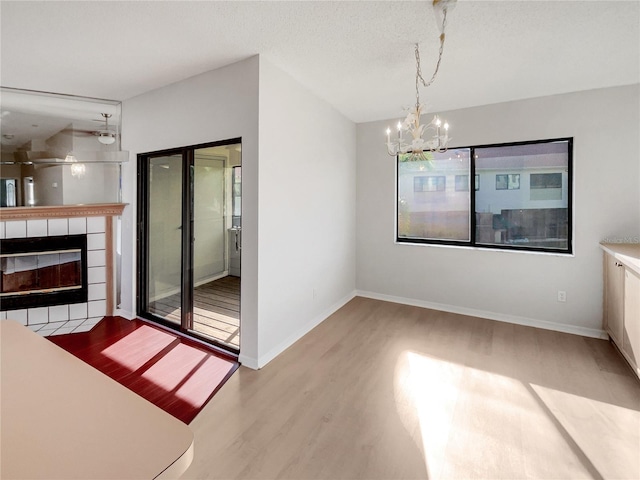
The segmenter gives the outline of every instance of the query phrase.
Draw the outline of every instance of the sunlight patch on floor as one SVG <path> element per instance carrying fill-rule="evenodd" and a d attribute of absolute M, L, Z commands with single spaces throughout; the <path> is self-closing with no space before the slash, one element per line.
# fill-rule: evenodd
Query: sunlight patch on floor
<path fill-rule="evenodd" d="M 532 391 L 544 405 L 557 422 L 559 430 L 564 430 L 565 434 L 586 457 L 596 471 L 605 478 L 640 478 L 640 412 L 635 410 L 538 385 L 530 384 Z M 629 439 L 621 445 L 620 438 Z"/>
<path fill-rule="evenodd" d="M 529 477 L 552 478 L 571 476 L 590 477 L 599 473 L 576 445 L 572 437 L 579 434 L 579 421 L 565 432 L 551 413 L 567 394 L 533 387 L 519 379 L 446 361 L 439 358 L 405 350 L 400 356 L 395 368 L 394 391 L 396 408 L 405 428 L 422 451 L 429 478 L 473 477 L 478 478 L 506 478 L 526 472 Z M 605 410 L 618 408 L 607 404 L 605 409 L 598 408 L 594 415 L 602 415 Z M 579 397 L 575 406 L 593 401 Z M 624 415 L 618 415 L 618 421 L 625 421 Z M 557 471 L 557 464 L 563 465 L 563 471 Z M 604 431 L 602 426 L 594 431 Z M 583 422 L 593 421 L 584 417 Z M 588 448 L 585 455 L 592 455 Z M 615 426 L 611 431 L 615 435 Z"/>
<path fill-rule="evenodd" d="M 464 367 L 412 352 L 404 352 L 400 357 L 396 366 L 394 384 L 394 392 L 398 413 L 406 429 L 423 453 L 428 478 L 437 478 L 442 467 L 458 395 L 458 386 Z M 437 389 L 437 395 L 432 394 L 433 389 Z"/>
<path fill-rule="evenodd" d="M 184 380 L 178 387 L 175 393 L 176 397 L 196 407 L 203 405 L 210 396 L 210 390 L 206 390 L 202 388 L 202 384 L 217 384 L 222 382 L 225 377 L 229 372 L 229 362 L 223 362 L 212 356 L 210 356 L 198 365 Z"/>
<path fill-rule="evenodd" d="M 188 378 L 201 362 L 207 357 L 206 353 L 195 349 L 183 344 L 177 344 L 175 347 L 146 370 L 141 376 L 167 391 L 172 391 Z"/>
<path fill-rule="evenodd" d="M 107 357 L 132 371 L 137 370 L 161 351 L 175 341 L 175 338 L 167 335 L 153 328 L 147 326 L 143 326 L 135 330 L 100 352 Z"/>

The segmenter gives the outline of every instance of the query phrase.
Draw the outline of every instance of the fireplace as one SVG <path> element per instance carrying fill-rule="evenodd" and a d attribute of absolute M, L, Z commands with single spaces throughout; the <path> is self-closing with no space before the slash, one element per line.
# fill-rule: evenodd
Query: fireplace
<path fill-rule="evenodd" d="M 0 303 L 2 311 L 38 307 L 42 307 L 87 302 L 88 290 L 87 261 L 87 235 L 82 234 L 31 238 L 3 239 L 0 255 Z"/>

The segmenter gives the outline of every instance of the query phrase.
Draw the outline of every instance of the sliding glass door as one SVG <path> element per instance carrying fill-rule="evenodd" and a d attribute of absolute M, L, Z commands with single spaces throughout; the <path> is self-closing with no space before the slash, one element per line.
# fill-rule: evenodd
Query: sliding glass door
<path fill-rule="evenodd" d="M 239 350 L 241 215 L 239 208 L 241 150 L 239 138 L 229 141 L 138 155 L 138 183 L 138 250 L 139 254 L 138 315 L 232 350 Z"/>
<path fill-rule="evenodd" d="M 183 188 L 183 159 L 181 154 L 163 156 L 149 157 L 146 165 L 148 197 L 146 235 L 147 244 L 146 287 L 147 312 L 160 317 L 181 326 L 181 320 L 182 262 L 182 244 L 183 222 L 182 216 Z"/>

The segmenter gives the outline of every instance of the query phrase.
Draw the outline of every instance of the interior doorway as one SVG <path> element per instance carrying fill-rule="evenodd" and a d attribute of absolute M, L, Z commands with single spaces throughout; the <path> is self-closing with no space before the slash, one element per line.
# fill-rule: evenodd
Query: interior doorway
<path fill-rule="evenodd" d="M 147 153 L 138 156 L 138 248 L 139 254 L 138 315 L 164 324 L 232 351 L 239 352 L 240 342 L 241 230 L 242 215 L 241 198 L 241 139 L 227 141 Z"/>

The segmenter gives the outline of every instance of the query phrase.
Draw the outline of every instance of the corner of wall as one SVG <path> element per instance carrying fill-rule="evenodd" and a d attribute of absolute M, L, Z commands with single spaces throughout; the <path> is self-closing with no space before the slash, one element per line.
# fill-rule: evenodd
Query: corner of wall
<path fill-rule="evenodd" d="M 262 368 L 313 329 L 342 307 L 356 296 L 356 291 L 354 290 L 334 304 L 299 328 L 299 329 L 291 334 L 276 346 L 266 353 L 260 356 L 257 360 L 251 358 L 240 356 L 241 364 L 244 357 L 248 362 L 245 366 L 256 369 Z"/>

